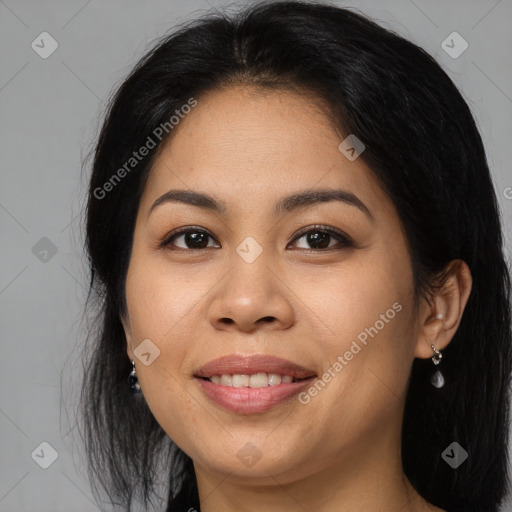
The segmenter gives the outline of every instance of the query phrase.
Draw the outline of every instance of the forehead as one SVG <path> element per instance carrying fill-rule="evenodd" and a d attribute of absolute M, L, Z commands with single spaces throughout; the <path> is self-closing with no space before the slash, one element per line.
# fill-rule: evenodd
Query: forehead
<path fill-rule="evenodd" d="M 208 192 L 223 198 L 229 203 L 259 201 L 298 190 L 332 187 L 342 187 L 363 196 L 370 203 L 386 200 L 372 173 L 360 157 L 352 162 L 337 148 L 345 136 L 339 133 L 320 101 L 315 98 L 289 91 L 250 88 L 238 86 L 210 92 L 196 99 L 198 104 L 175 127 L 171 137 L 156 160 L 150 173 L 143 200 L 148 201 L 171 188 L 189 189 Z"/>

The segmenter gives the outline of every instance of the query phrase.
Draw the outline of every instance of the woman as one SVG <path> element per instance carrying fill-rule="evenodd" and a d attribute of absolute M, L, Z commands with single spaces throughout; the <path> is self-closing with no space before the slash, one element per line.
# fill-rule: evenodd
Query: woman
<path fill-rule="evenodd" d="M 91 291 L 101 316 L 86 369 L 83 389 L 84 435 L 93 483 L 126 511 L 138 500 L 146 506 L 157 499 L 160 485 L 168 495 L 167 504 L 154 504 L 169 511 L 296 510 L 335 511 L 497 511 L 507 489 L 508 389 L 511 367 L 509 274 L 504 259 L 498 209 L 482 142 L 467 104 L 440 66 L 420 48 L 351 11 L 317 3 L 265 2 L 230 17 L 218 14 L 202 18 L 163 39 L 138 64 L 113 97 L 95 151 L 87 209 L 87 248 L 91 266 Z"/>

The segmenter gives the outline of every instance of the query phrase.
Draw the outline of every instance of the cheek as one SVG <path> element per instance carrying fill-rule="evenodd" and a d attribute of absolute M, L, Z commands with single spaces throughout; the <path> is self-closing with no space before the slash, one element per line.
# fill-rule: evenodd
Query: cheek
<path fill-rule="evenodd" d="M 204 287 L 194 280 L 183 277 L 183 273 L 177 272 L 154 257 L 139 258 L 136 254 L 132 259 L 128 273 L 126 283 L 127 304 L 133 332 L 137 340 L 147 338 L 154 339 L 156 343 L 162 343 L 168 337 L 172 338 L 173 331 L 177 330 L 178 322 L 192 311 L 204 292 Z"/>
<path fill-rule="evenodd" d="M 304 300 L 308 307 L 321 322 L 323 338 L 327 344 L 325 348 L 332 358 L 349 349 L 352 340 L 359 340 L 364 344 L 365 340 L 377 339 L 382 340 L 379 346 L 384 347 L 389 342 L 397 344 L 405 332 L 409 319 L 408 305 L 412 296 L 412 275 L 406 259 L 392 261 L 383 254 L 375 252 L 362 255 L 349 263 L 336 269 L 331 269 L 327 277 L 323 276 L 323 280 L 313 279 L 309 283 L 302 280 Z M 401 273 L 396 272 L 397 267 L 402 269 Z M 376 346 L 377 352 L 382 351 Z"/>
<path fill-rule="evenodd" d="M 412 318 L 413 283 L 411 270 L 406 257 L 394 261 L 386 258 L 384 254 L 373 254 L 335 272 L 331 272 L 325 286 L 312 288 L 305 303 L 321 317 L 323 332 L 321 349 L 324 360 L 324 372 L 336 375 L 320 394 L 326 394 L 324 404 L 328 405 L 325 422 L 331 415 L 350 422 L 347 411 L 362 424 L 371 424 L 373 418 L 386 413 L 386 407 L 394 407 L 391 402 L 399 402 L 395 397 L 404 395 L 414 353 L 414 338 Z M 396 272 L 396 268 L 402 269 L 401 273 Z"/>
<path fill-rule="evenodd" d="M 151 403 L 165 396 L 168 401 L 176 395 L 173 381 L 181 367 L 186 353 L 187 344 L 180 332 L 180 320 L 190 309 L 188 295 L 175 277 L 167 276 L 153 263 L 151 258 L 142 258 L 134 251 L 126 279 L 126 294 L 130 325 L 128 340 L 135 355 L 141 360 L 137 362 L 137 375 L 148 405 L 153 408 Z M 147 364 L 142 354 L 150 353 Z"/>
<path fill-rule="evenodd" d="M 190 343 L 186 336 L 181 319 L 189 313 L 201 295 L 199 290 L 194 291 L 193 284 L 180 282 L 175 272 L 172 276 L 165 274 L 165 268 L 151 263 L 151 258 L 140 259 L 134 253 L 126 280 L 126 290 L 128 310 L 130 316 L 131 334 L 133 349 L 144 346 L 151 354 L 151 364 L 146 366 L 142 360 L 137 362 L 137 377 L 142 388 L 145 400 L 158 423 L 165 427 L 165 431 L 176 442 L 188 447 L 187 443 L 188 439 L 196 429 L 198 421 L 197 414 L 197 404 L 185 389 L 181 373 Z"/>

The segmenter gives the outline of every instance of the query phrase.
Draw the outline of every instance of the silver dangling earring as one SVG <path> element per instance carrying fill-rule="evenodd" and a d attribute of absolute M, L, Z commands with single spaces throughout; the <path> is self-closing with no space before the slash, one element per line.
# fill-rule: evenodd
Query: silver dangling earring
<path fill-rule="evenodd" d="M 445 380 L 441 372 L 438 370 L 431 376 L 431 383 L 434 387 L 439 388 L 443 387 L 445 383 Z M 432 358 L 433 363 L 437 366 L 440 362 L 442 358 L 441 352 L 436 349 L 434 345 L 431 346 L 434 352 L 434 356 Z"/>
<path fill-rule="evenodd" d="M 138 382 L 138 379 L 136 375 L 135 365 L 133 360 L 131 361 L 132 365 L 132 369 L 129 375 L 128 380 L 130 392 L 134 394 L 139 393 L 141 393 L 141 388 Z"/>

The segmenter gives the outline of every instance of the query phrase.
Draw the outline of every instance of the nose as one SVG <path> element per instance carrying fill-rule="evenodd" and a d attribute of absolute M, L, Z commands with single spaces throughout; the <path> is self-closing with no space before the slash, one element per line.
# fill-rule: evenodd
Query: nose
<path fill-rule="evenodd" d="M 293 293 L 280 276 L 271 267 L 267 258 L 262 255 L 254 262 L 248 263 L 235 254 L 232 263 L 231 269 L 216 288 L 216 295 L 210 304 L 208 312 L 208 320 L 213 327 L 218 330 L 250 333 L 260 330 L 279 330 L 286 329 L 293 325 L 295 320 L 295 313 L 291 303 Z"/>

